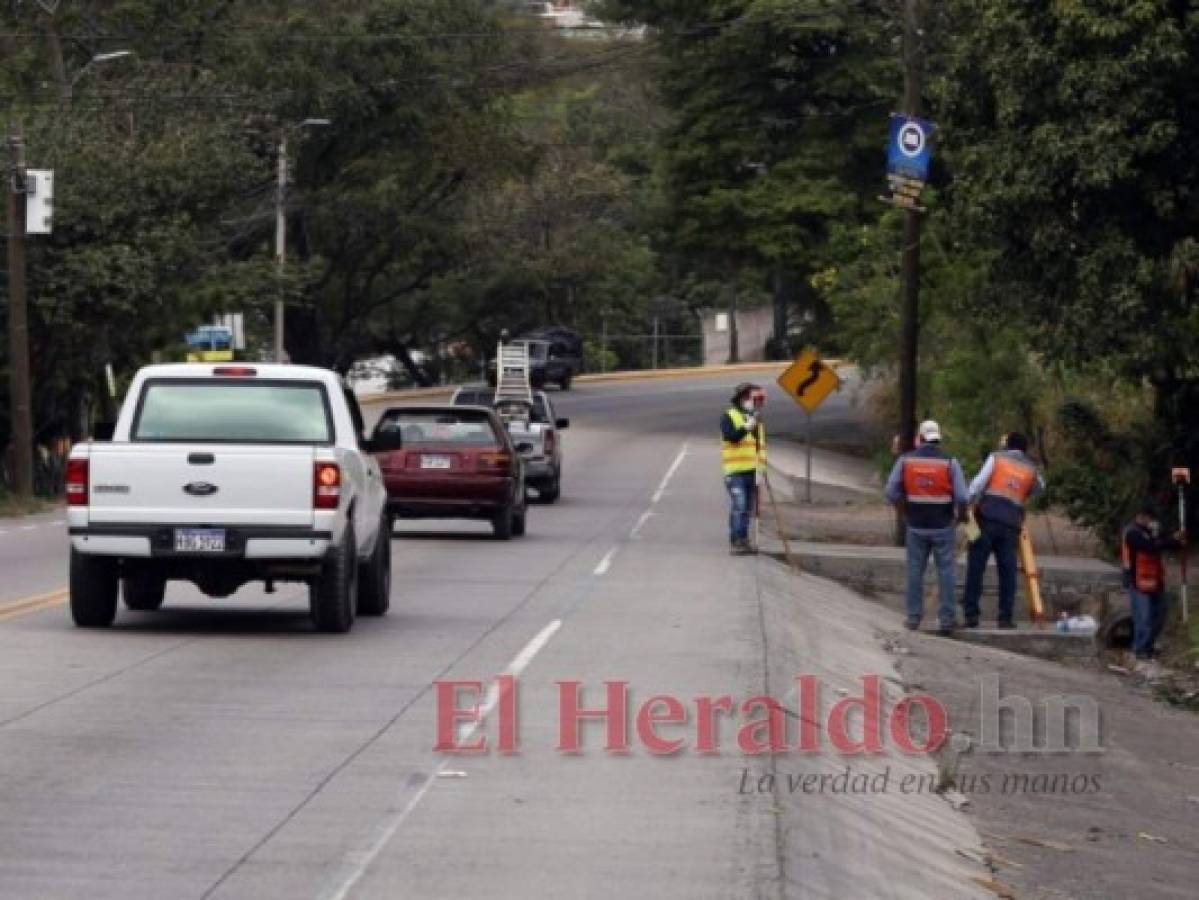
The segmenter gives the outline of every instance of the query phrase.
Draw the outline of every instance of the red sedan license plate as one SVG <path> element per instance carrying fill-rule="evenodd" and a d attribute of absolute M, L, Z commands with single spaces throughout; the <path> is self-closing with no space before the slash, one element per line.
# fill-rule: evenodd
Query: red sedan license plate
<path fill-rule="evenodd" d="M 451 461 L 450 457 L 442 455 L 423 455 L 421 459 L 421 469 L 447 470 L 451 469 Z"/>

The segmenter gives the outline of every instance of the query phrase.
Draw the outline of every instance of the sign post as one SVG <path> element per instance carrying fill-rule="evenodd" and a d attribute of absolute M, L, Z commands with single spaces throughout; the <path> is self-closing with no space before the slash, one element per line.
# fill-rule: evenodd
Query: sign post
<path fill-rule="evenodd" d="M 812 481 L 812 440 L 813 422 L 812 415 L 831 393 L 840 388 L 841 380 L 833 368 L 823 361 L 815 350 L 806 348 L 777 380 L 778 385 L 807 413 L 806 446 L 806 502 L 812 503 L 811 485 Z"/>

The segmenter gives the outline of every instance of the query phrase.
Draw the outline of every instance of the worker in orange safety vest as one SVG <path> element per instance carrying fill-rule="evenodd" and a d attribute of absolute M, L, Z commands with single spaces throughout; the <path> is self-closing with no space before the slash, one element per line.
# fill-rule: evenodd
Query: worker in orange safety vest
<path fill-rule="evenodd" d="M 938 609 L 939 633 L 947 637 L 955 627 L 954 592 L 955 580 L 955 522 L 964 519 L 967 497 L 965 480 L 959 461 L 941 449 L 942 434 L 937 422 L 928 419 L 918 427 L 916 450 L 898 457 L 885 488 L 885 497 L 891 503 L 902 507 L 906 526 L 905 539 L 907 563 L 906 626 L 910 631 L 919 628 L 923 614 L 924 574 L 930 553 L 934 556 L 938 578 L 940 604 Z"/>
<path fill-rule="evenodd" d="M 1185 541 L 1185 532 L 1179 531 L 1171 537 L 1160 536 L 1161 528 L 1153 503 L 1147 502 L 1142 504 L 1134 519 L 1124 530 L 1121 543 L 1121 555 L 1124 583 L 1129 595 L 1133 619 L 1133 651 L 1139 664 L 1153 659 L 1156 654 L 1156 642 L 1164 626 L 1168 605 L 1165 593 L 1165 569 L 1162 557 L 1163 551 L 1180 549 Z"/>
<path fill-rule="evenodd" d="M 1024 435 L 1013 432 L 1005 437 L 1003 449 L 990 454 L 983 467 L 970 485 L 970 498 L 980 534 L 969 546 L 965 589 L 962 603 L 966 628 L 978 627 L 980 617 L 980 601 L 983 578 L 990 555 L 994 552 L 999 582 L 998 628 L 1014 628 L 1013 614 L 1017 575 L 1017 547 L 1025 517 L 1026 505 L 1029 499 L 1044 490 L 1044 481 L 1035 462 L 1027 455 L 1028 443 Z"/>

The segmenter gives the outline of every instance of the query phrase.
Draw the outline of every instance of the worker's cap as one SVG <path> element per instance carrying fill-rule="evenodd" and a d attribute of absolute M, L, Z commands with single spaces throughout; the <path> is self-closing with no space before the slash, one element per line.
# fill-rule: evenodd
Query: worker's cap
<path fill-rule="evenodd" d="M 940 442 L 942 438 L 941 430 L 939 424 L 933 420 L 926 420 L 920 424 L 918 431 L 919 438 L 924 442 Z"/>
<path fill-rule="evenodd" d="M 736 387 L 732 396 L 733 403 L 739 403 L 754 391 L 759 389 L 757 385 L 750 383 L 741 383 Z"/>

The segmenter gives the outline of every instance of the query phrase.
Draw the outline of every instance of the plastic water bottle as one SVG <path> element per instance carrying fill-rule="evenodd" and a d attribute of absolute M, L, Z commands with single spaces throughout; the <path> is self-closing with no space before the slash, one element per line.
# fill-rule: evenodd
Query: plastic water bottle
<path fill-rule="evenodd" d="M 1069 620 L 1069 615 L 1064 611 L 1059 613 L 1056 623 L 1056 631 L 1062 633 L 1066 633 L 1070 631 Z"/>

